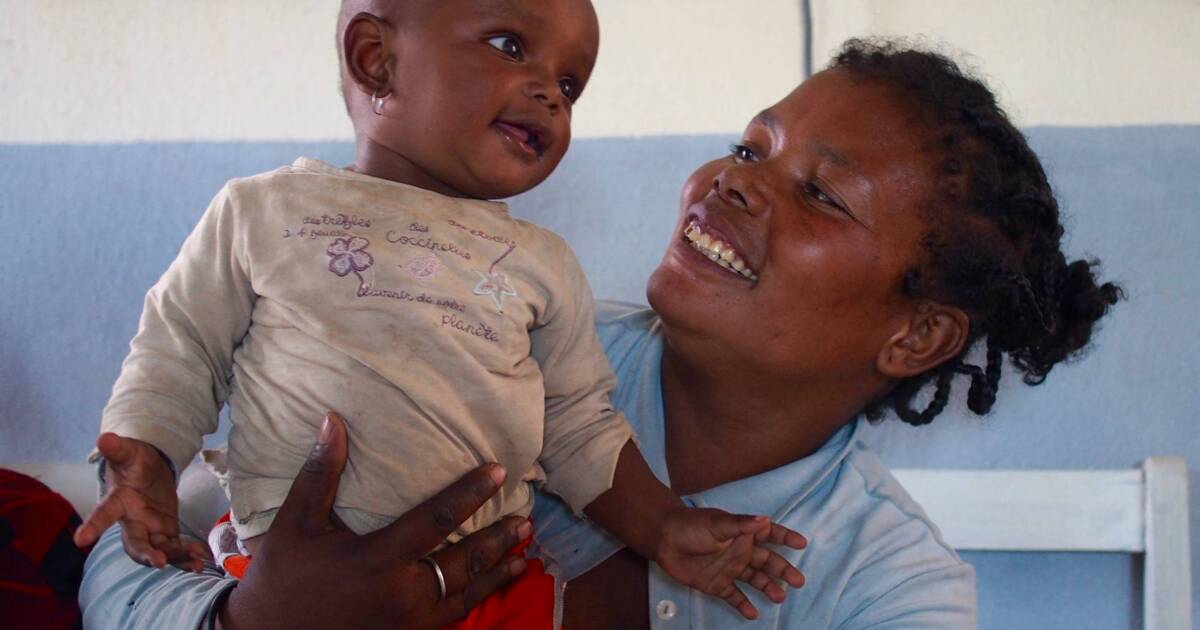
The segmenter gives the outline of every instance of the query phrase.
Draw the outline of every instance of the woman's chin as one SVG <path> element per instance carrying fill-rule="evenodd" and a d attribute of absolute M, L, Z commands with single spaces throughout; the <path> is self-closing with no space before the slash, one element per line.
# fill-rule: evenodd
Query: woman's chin
<path fill-rule="evenodd" d="M 646 295 L 649 305 L 662 320 L 672 327 L 690 329 L 704 329 L 703 320 L 714 305 L 714 297 L 711 293 L 711 287 L 705 287 L 688 269 L 663 262 L 651 275 L 647 283 Z"/>
<path fill-rule="evenodd" d="M 684 279 L 679 277 L 677 270 L 661 265 L 651 273 L 646 286 L 646 295 L 649 305 L 660 315 L 674 311 L 680 295 L 686 291 Z"/>

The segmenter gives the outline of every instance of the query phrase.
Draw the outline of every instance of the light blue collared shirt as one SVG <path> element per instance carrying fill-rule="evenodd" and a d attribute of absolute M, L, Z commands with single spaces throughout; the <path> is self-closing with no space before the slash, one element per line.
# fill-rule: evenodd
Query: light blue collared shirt
<path fill-rule="evenodd" d="M 779 550 L 804 573 L 809 582 L 799 590 L 789 589 L 785 603 L 776 606 L 752 588 L 743 588 L 761 614 L 756 623 L 747 622 L 722 600 L 682 587 L 652 564 L 648 577 L 651 628 L 897 628 L 976 628 L 975 572 L 942 539 L 937 529 L 870 450 L 858 439 L 859 421 L 842 428 L 814 454 L 775 469 L 685 497 L 690 506 L 720 508 L 735 513 L 764 514 L 810 539 L 805 551 Z M 596 309 L 598 335 L 620 383 L 612 403 L 628 417 L 643 455 L 659 480 L 669 484 L 665 452 L 665 430 L 660 374 L 662 347 L 659 318 L 650 310 L 625 304 L 599 302 Z M 538 495 L 534 516 L 539 552 L 558 565 L 562 577 L 568 580 L 590 570 L 620 548 L 621 543 L 593 524 L 576 518 L 557 497 Z"/>
<path fill-rule="evenodd" d="M 780 550 L 809 580 L 801 590 L 789 590 L 786 603 L 776 606 L 748 587 L 744 589 L 761 613 L 756 624 L 745 621 L 723 601 L 681 587 L 652 565 L 649 576 L 650 617 L 653 628 L 873 628 L 877 629 L 976 628 L 975 573 L 941 539 L 939 532 L 878 460 L 857 438 L 858 422 L 840 431 L 815 453 L 791 464 L 687 497 L 689 504 L 764 515 L 807 536 L 810 542 L 806 551 Z M 88 559 L 79 596 L 86 628 L 198 628 L 210 621 L 214 603 L 236 583 L 210 564 L 202 575 L 170 569 L 154 570 L 135 564 L 122 550 L 119 526 L 104 533 Z M 660 371 L 662 345 L 657 318 L 650 310 L 602 301 L 596 308 L 598 334 L 620 383 L 612 401 L 630 420 L 643 453 L 655 474 L 667 483 Z M 578 519 L 555 497 L 540 494 L 535 509 L 536 539 L 542 551 L 556 561 L 564 578 L 575 577 L 600 563 L 620 547 L 616 541 L 594 525 Z M 186 470 L 180 481 L 182 534 L 198 538 L 228 507 L 223 494 L 206 472 Z M 206 487 L 198 491 L 188 489 L 196 480 Z"/>

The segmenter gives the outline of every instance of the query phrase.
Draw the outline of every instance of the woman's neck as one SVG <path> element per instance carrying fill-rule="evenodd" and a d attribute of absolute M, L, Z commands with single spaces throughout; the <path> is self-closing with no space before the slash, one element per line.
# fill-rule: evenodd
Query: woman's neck
<path fill-rule="evenodd" d="M 666 456 L 672 488 L 680 495 L 690 494 L 770 470 L 810 455 L 818 449 L 839 429 L 855 417 L 864 404 L 858 395 L 846 395 L 846 388 L 833 383 L 772 382 L 760 375 L 707 361 L 685 361 L 669 341 L 664 346 L 661 375 L 665 422 Z"/>

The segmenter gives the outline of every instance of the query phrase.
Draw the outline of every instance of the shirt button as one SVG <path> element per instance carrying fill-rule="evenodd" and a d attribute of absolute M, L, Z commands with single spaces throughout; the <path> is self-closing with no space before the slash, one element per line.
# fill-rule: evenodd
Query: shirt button
<path fill-rule="evenodd" d="M 664 599 L 659 602 L 656 607 L 656 615 L 661 620 L 669 620 L 676 616 L 677 610 L 677 606 L 672 600 Z"/>

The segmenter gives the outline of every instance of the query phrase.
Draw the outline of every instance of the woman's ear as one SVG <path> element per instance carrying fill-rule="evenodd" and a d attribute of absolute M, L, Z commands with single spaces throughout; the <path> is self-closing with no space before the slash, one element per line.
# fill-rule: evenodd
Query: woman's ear
<path fill-rule="evenodd" d="M 343 39 L 343 58 L 349 75 L 361 92 L 370 96 L 386 97 L 391 94 L 392 53 L 390 44 L 394 33 L 392 26 L 380 17 L 361 11 L 353 17 L 347 25 Z"/>
<path fill-rule="evenodd" d="M 932 301 L 923 300 L 917 304 L 909 319 L 888 341 L 877 357 L 877 369 L 887 377 L 897 379 L 907 378 L 930 370 L 957 356 L 964 349 L 970 328 L 970 317 L 959 308 Z"/>

